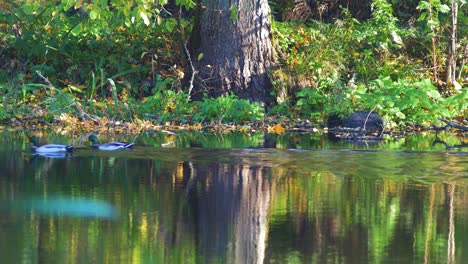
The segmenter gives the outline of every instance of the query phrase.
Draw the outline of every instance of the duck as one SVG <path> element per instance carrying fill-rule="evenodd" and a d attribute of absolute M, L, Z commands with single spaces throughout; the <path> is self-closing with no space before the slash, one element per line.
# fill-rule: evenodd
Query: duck
<path fill-rule="evenodd" d="M 92 142 L 92 147 L 96 149 L 107 151 L 112 151 L 122 149 L 129 149 L 133 147 L 135 143 L 115 142 L 111 142 L 100 144 L 98 139 L 96 135 L 92 134 L 88 137 L 88 140 Z"/>
<path fill-rule="evenodd" d="M 32 150 L 37 153 L 52 153 L 71 152 L 75 146 L 71 145 L 51 144 L 48 144 L 39 146 L 39 138 L 35 136 L 31 136 L 33 137 L 30 137 L 30 141 L 33 145 Z"/>

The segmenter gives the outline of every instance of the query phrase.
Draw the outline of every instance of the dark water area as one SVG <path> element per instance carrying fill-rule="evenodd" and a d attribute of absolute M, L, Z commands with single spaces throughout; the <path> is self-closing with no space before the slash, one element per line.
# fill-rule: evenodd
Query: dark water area
<path fill-rule="evenodd" d="M 92 150 L 86 135 L 64 136 L 47 133 L 41 134 L 48 143 L 73 144 L 77 147 L 71 154 L 48 156 L 33 155 L 25 132 L 4 130 L 0 135 L 0 263 L 9 263 L 464 263 L 468 258 L 468 148 L 447 148 L 446 144 L 435 143 L 435 135 L 425 134 L 410 135 L 403 139 L 369 143 L 333 142 L 323 135 L 308 135 L 292 134 L 277 136 L 258 134 L 213 135 L 196 132 L 171 135 L 162 133 L 144 134 L 134 137 L 119 135 L 102 139 L 136 142 L 134 149 L 111 152 Z M 463 138 L 444 134 L 439 137 L 450 146 L 461 145 Z"/>

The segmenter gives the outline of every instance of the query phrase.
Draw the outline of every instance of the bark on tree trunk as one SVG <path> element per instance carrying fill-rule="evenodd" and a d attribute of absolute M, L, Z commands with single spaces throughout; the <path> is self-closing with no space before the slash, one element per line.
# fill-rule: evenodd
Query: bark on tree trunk
<path fill-rule="evenodd" d="M 194 31 L 191 42 L 191 48 L 198 80 L 195 84 L 194 90 L 199 93 L 204 92 L 215 97 L 232 93 L 249 100 L 270 103 L 269 93 L 271 89 L 271 84 L 267 74 L 268 68 L 272 66 L 273 50 L 270 38 L 270 11 L 267 0 L 202 0 L 198 26 Z M 200 96 L 195 95 L 195 99 Z"/>
<path fill-rule="evenodd" d="M 361 21 L 371 18 L 372 13 L 371 8 L 372 0 L 285 0 L 285 2 L 290 2 L 290 6 L 283 15 L 282 19 L 286 21 L 305 21 L 311 18 L 321 21 L 333 22 L 339 15 L 342 11 L 341 7 L 348 9 L 353 17 Z"/>
<path fill-rule="evenodd" d="M 456 51 L 456 44 L 457 22 L 458 8 L 458 4 L 452 2 L 451 9 L 451 28 L 449 32 L 448 54 L 447 57 L 446 82 L 447 88 L 448 89 L 453 86 L 456 82 L 456 61 L 455 57 Z"/>
<path fill-rule="evenodd" d="M 433 76 L 434 81 L 437 85 L 440 81 L 438 75 L 438 68 L 439 66 L 437 60 L 437 47 L 436 30 L 433 24 L 430 25 L 430 30 L 432 35 L 431 39 L 432 49 L 432 60 L 433 66 L 432 64 Z M 432 5 L 429 5 L 429 18 L 432 22 L 433 20 L 433 14 Z"/>
<path fill-rule="evenodd" d="M 281 18 L 285 21 L 306 21 L 314 16 L 310 6 L 308 5 L 307 0 L 294 0 L 292 7 L 288 8 L 285 13 L 283 18 Z"/>

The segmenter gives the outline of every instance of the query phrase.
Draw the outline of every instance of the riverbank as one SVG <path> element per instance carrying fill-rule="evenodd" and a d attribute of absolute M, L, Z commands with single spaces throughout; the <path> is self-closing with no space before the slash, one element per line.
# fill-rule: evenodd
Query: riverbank
<path fill-rule="evenodd" d="M 344 134 L 355 133 L 359 134 L 360 129 L 336 128 L 329 129 L 325 124 L 316 124 L 304 119 L 298 119 L 267 117 L 260 121 L 243 122 L 242 124 L 213 122 L 188 122 L 184 123 L 176 121 L 160 123 L 153 117 L 148 117 L 141 119 L 135 116 L 129 121 L 118 120 L 114 118 L 92 116 L 77 116 L 64 113 L 53 117 L 51 120 L 47 120 L 36 114 L 42 111 L 37 111 L 25 116 L 21 115 L 8 119 L 4 119 L 0 128 L 10 127 L 14 129 L 33 131 L 42 131 L 47 130 L 53 133 L 63 135 L 69 135 L 77 132 L 88 133 L 96 133 L 104 135 L 124 134 L 129 135 L 136 135 L 142 133 L 147 133 L 160 132 L 170 134 L 181 132 L 197 131 L 211 133 L 222 133 L 227 134 L 236 132 L 245 133 L 253 133 L 262 132 L 267 134 L 280 135 L 287 133 L 310 134 L 321 133 L 325 134 L 329 133 L 341 134 L 342 139 Z M 465 127 L 454 122 L 451 122 L 452 126 L 448 124 L 444 126 L 440 126 L 433 125 L 425 127 L 420 125 L 408 125 L 399 129 L 393 129 L 385 128 L 380 134 L 374 133 L 371 135 L 373 139 L 380 137 L 384 139 L 388 138 L 392 139 L 402 137 L 406 134 L 413 133 L 430 132 L 437 133 L 443 130 L 449 133 L 456 134 L 461 134 L 467 131 Z"/>

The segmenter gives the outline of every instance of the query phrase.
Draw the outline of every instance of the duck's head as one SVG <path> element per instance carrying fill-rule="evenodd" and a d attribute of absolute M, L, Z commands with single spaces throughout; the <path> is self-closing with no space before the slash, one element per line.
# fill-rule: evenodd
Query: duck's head
<path fill-rule="evenodd" d="M 32 137 L 29 137 L 30 142 L 35 146 L 38 146 L 39 144 L 39 138 L 35 136 L 30 136 Z"/>
<path fill-rule="evenodd" d="M 89 134 L 88 140 L 90 141 L 94 144 L 99 144 L 99 141 L 96 135 L 92 134 L 90 136 Z"/>

